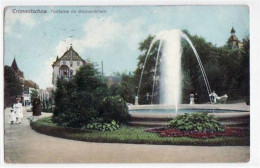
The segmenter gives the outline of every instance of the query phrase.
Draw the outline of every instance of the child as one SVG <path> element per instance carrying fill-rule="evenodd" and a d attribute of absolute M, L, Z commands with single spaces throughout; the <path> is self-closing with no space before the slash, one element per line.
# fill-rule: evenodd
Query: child
<path fill-rule="evenodd" d="M 14 110 L 12 109 L 11 108 L 11 112 L 9 116 L 9 117 L 11 121 L 10 125 L 11 124 L 12 125 L 16 120 L 16 115 Z"/>

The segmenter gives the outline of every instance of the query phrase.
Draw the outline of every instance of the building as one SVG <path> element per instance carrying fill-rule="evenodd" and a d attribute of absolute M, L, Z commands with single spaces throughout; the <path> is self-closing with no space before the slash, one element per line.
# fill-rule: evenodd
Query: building
<path fill-rule="evenodd" d="M 51 97 L 52 99 L 53 89 L 52 87 L 49 87 L 43 90 L 44 89 L 41 89 L 39 91 L 39 96 L 41 101 L 47 101 L 45 100 L 49 101 L 50 99 Z"/>
<path fill-rule="evenodd" d="M 231 33 L 230 31 L 231 35 L 228 40 L 227 43 L 228 47 L 233 48 L 231 49 L 236 48 L 242 48 L 243 47 L 243 43 L 239 40 L 235 34 L 235 30 L 232 26 Z"/>
<path fill-rule="evenodd" d="M 121 80 L 121 76 L 105 76 L 104 78 L 106 83 L 108 87 L 111 87 L 112 85 L 116 85 L 120 83 L 122 79 Z"/>
<path fill-rule="evenodd" d="M 81 58 L 78 54 L 73 48 L 71 44 L 70 48 L 59 58 L 57 55 L 56 61 L 52 64 L 53 70 L 53 77 L 52 81 L 53 85 L 53 89 L 56 90 L 56 85 L 58 78 L 64 78 L 69 79 L 73 77 L 76 73 L 77 69 L 79 69 L 82 65 L 86 64 L 86 61 Z"/>
<path fill-rule="evenodd" d="M 50 93 L 46 90 L 40 89 L 39 92 L 39 97 L 41 101 L 49 101 L 50 95 Z"/>
<path fill-rule="evenodd" d="M 33 90 L 37 90 L 38 93 L 39 91 L 39 87 L 36 83 L 31 80 L 25 80 L 23 86 L 23 104 L 24 106 L 31 105 L 31 94 Z"/>

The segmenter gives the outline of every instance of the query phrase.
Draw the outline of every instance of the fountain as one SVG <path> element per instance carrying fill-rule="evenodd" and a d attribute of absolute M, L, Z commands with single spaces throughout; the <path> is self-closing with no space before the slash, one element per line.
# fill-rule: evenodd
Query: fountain
<path fill-rule="evenodd" d="M 141 126 L 162 126 L 167 124 L 167 122 L 177 115 L 181 113 L 185 113 L 202 112 L 210 113 L 220 119 L 223 124 L 228 125 L 249 125 L 249 108 L 241 109 L 233 106 L 225 105 L 217 106 L 211 102 L 211 98 L 209 97 L 211 104 L 193 104 L 191 105 L 181 104 L 181 83 L 182 79 L 181 68 L 181 59 L 182 51 L 181 40 L 183 39 L 187 41 L 191 47 L 193 51 L 201 71 L 205 84 L 209 96 L 211 94 L 211 90 L 210 85 L 203 66 L 199 56 L 189 37 L 180 30 L 170 30 L 168 31 L 163 31 L 158 33 L 152 41 L 147 52 L 142 69 L 138 90 L 135 99 L 135 105 L 129 107 L 129 111 L 131 116 L 131 120 L 130 125 Z M 153 99 L 154 95 L 155 85 L 155 77 L 157 73 L 158 65 L 160 60 L 160 76 L 159 80 L 160 84 L 160 104 L 142 105 L 138 105 L 138 98 L 141 86 L 144 71 L 147 60 L 152 48 L 158 40 L 159 41 L 158 52 L 157 52 L 152 89 L 152 93 L 151 98 Z M 176 110 L 174 115 L 173 110 Z"/>
<path fill-rule="evenodd" d="M 151 43 L 148 51 L 146 55 L 143 68 L 141 74 L 137 96 L 139 95 L 140 88 L 141 86 L 143 73 L 145 68 L 146 62 L 149 55 L 152 47 L 158 39 L 160 41 L 157 55 L 154 74 L 154 78 L 152 92 L 152 100 L 154 95 L 155 80 L 155 76 L 157 72 L 157 68 L 159 59 L 159 54 L 162 49 L 161 63 L 160 70 L 161 70 L 160 81 L 160 104 L 165 105 L 174 105 L 177 113 L 178 105 L 180 104 L 181 94 L 181 83 L 182 79 L 181 72 L 181 56 L 182 52 L 181 41 L 182 38 L 186 40 L 189 43 L 193 50 L 196 58 L 200 67 L 205 83 L 208 94 L 210 94 L 211 90 L 204 68 L 202 64 L 199 56 L 195 48 L 190 40 L 187 35 L 180 30 L 171 30 L 167 31 L 163 31 L 157 34 Z"/>

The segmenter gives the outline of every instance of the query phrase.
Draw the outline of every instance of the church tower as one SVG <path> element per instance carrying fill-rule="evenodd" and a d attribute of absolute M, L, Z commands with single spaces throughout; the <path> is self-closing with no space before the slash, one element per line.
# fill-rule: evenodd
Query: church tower
<path fill-rule="evenodd" d="M 11 67 L 20 78 L 24 78 L 24 74 L 18 67 L 17 62 L 16 64 L 16 60 L 15 57 L 12 63 Z"/>
<path fill-rule="evenodd" d="M 235 30 L 233 26 L 230 33 L 231 33 L 231 36 L 229 38 L 227 43 L 228 47 L 230 47 L 232 49 L 236 48 L 240 48 L 243 47 L 243 43 L 239 41 L 236 35 L 235 34 L 236 31 Z"/>

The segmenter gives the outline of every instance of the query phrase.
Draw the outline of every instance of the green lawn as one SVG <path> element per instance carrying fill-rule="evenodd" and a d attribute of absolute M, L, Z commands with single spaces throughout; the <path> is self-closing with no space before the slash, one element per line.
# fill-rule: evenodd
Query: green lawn
<path fill-rule="evenodd" d="M 216 146 L 223 145 L 223 146 L 227 145 L 236 146 L 245 146 L 249 145 L 250 139 L 249 137 L 220 137 L 205 139 L 200 139 L 185 137 L 160 137 L 158 134 L 154 133 L 145 132 L 146 127 L 132 127 L 128 126 L 122 127 L 118 130 L 110 132 L 90 131 L 85 131 L 73 128 L 66 128 L 58 126 L 51 121 L 51 116 L 31 123 L 31 127 L 37 132 L 53 136 L 70 139 L 92 142 L 98 142 L 119 143 L 123 143 L 146 144 L 156 144 L 179 145 L 197 145 Z"/>

